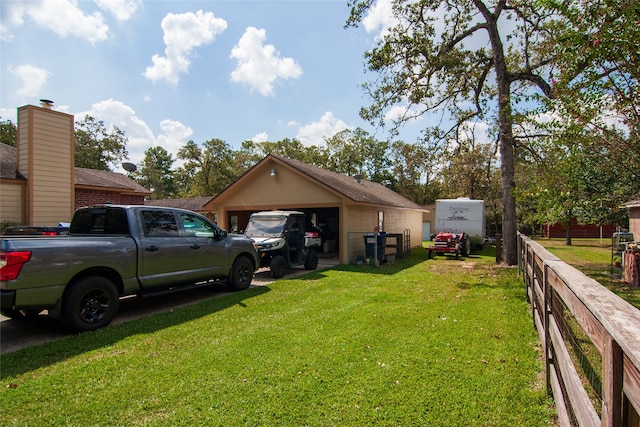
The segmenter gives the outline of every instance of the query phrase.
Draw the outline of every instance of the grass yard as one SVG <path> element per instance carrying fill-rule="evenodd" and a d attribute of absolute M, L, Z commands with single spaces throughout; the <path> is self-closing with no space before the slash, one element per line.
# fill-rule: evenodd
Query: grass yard
<path fill-rule="evenodd" d="M 494 254 L 489 251 L 463 260 L 441 257 L 427 261 L 425 250 L 415 250 L 409 259 L 378 268 L 366 266 L 340 266 L 213 299 L 145 318 L 1 355 L 0 405 L 2 426 L 68 425 L 73 426 L 199 425 L 208 426 L 364 426 L 545 426 L 554 424 L 553 407 L 544 390 L 543 369 L 523 285 L 515 268 L 496 267 Z"/>
<path fill-rule="evenodd" d="M 565 238 L 559 239 L 545 239 L 539 238 L 535 240 L 549 251 L 565 262 L 575 267 L 636 307 L 640 309 L 640 288 L 631 287 L 619 280 L 618 276 L 612 277 L 611 272 L 611 239 L 581 239 L 573 238 L 571 246 L 565 246 Z M 619 268 L 614 271 L 619 274 Z"/>

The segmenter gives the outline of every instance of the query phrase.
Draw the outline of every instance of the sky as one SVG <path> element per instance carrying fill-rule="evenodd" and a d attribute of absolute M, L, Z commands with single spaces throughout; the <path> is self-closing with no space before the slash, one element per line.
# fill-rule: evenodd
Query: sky
<path fill-rule="evenodd" d="M 305 145 L 319 145 L 339 131 L 361 127 L 382 140 L 387 136 L 358 117 L 360 108 L 370 103 L 360 85 L 376 77 L 366 73 L 364 53 L 374 47 L 381 32 L 390 24 L 389 0 L 378 0 L 359 28 L 343 28 L 350 13 L 347 0 L 231 1 L 53 0 L 26 1 L 0 0 L 0 119 L 16 122 L 16 109 L 26 104 L 39 105 L 40 98 L 54 101 L 53 109 L 74 115 L 76 122 L 88 114 L 104 122 L 109 130 L 113 124 L 125 132 L 130 162 L 141 163 L 146 149 L 160 145 L 175 157 L 178 149 L 191 139 L 198 144 L 213 138 L 221 139 L 236 150 L 245 139 L 260 142 L 296 138 Z M 414 130 L 409 125 L 401 136 L 407 142 L 414 142 L 421 124 L 416 123 Z"/>

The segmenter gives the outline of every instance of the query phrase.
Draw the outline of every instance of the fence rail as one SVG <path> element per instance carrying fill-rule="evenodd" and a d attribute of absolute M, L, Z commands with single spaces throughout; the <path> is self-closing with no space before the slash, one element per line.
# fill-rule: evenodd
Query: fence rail
<path fill-rule="evenodd" d="M 518 265 L 526 286 L 527 297 L 531 305 L 532 318 L 540 339 L 545 357 L 546 391 L 553 394 L 560 424 L 564 426 L 611 426 L 640 427 L 640 324 L 640 311 L 589 277 L 558 259 L 539 244 L 523 235 L 518 235 L 519 260 Z"/>

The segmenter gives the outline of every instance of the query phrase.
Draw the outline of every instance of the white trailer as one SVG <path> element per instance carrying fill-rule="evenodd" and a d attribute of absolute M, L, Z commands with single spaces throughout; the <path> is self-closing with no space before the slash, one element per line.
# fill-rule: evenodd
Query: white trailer
<path fill-rule="evenodd" d="M 437 233 L 444 231 L 455 233 L 465 232 L 470 238 L 471 244 L 476 247 L 482 247 L 485 242 L 486 233 L 485 218 L 485 207 L 484 200 L 475 200 L 468 198 L 460 198 L 456 199 L 437 199 L 435 207 L 435 221 L 434 232 Z"/>

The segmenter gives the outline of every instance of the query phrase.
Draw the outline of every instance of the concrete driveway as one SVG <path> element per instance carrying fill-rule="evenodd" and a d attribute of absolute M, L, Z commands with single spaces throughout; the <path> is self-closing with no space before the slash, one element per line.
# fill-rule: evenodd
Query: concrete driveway
<path fill-rule="evenodd" d="M 111 324 L 118 324 L 153 314 L 171 310 L 183 306 L 228 294 L 225 286 L 221 284 L 196 289 L 148 298 L 128 297 L 121 299 L 119 312 Z M 44 313 L 35 318 L 16 321 L 0 315 L 0 353 L 12 352 L 21 348 L 40 344 L 70 335 L 70 333 L 64 330 L 55 319 L 50 318 Z M 257 271 L 252 282 L 252 286 L 266 286 L 274 281 L 268 269 L 262 268 Z M 338 264 L 337 258 L 327 258 L 321 257 L 318 266 L 318 270 L 329 268 Z M 284 279 L 295 277 L 310 272 L 301 268 L 295 268 L 289 270 Z"/>

